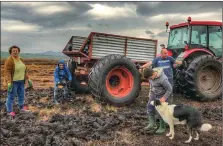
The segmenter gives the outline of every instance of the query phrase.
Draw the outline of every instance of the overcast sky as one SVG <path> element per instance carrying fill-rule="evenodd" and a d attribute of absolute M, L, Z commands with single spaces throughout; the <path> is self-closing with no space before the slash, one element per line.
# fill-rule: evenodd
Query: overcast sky
<path fill-rule="evenodd" d="M 3 51 L 7 51 L 9 47 L 14 44 L 20 46 L 23 52 L 31 52 L 54 51 L 61 52 L 72 35 L 79 36 L 88 36 L 91 31 L 123 35 L 157 39 L 159 44 L 164 43 L 166 46 L 168 34 L 165 31 L 165 22 L 168 21 L 170 25 L 178 23 L 185 22 L 188 16 L 192 16 L 192 20 L 207 20 L 222 21 L 222 2 L 1 2 L 1 48 Z"/>

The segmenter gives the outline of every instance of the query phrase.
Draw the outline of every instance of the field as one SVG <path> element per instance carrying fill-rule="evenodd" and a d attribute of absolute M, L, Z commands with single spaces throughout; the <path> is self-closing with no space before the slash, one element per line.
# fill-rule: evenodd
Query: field
<path fill-rule="evenodd" d="M 171 140 L 164 135 L 150 135 L 142 129 L 147 125 L 146 106 L 149 87 L 143 85 L 140 95 L 134 103 L 127 107 L 116 107 L 103 103 L 98 102 L 97 100 L 93 99 L 91 95 L 77 94 L 71 94 L 71 99 L 68 101 L 64 101 L 61 105 L 57 106 L 53 105 L 52 101 L 53 93 L 53 73 L 57 60 L 46 60 L 36 59 L 34 60 L 26 60 L 30 71 L 30 76 L 33 82 L 35 90 L 26 89 L 26 104 L 32 112 L 28 113 L 20 113 L 16 104 L 15 104 L 14 108 L 17 114 L 15 120 L 10 120 L 6 115 L 5 107 L 1 105 L 1 144 L 4 146 L 24 145 L 37 146 L 43 145 L 68 146 L 76 145 L 91 146 L 147 146 L 151 145 L 158 146 L 182 146 L 186 145 L 201 146 L 222 146 L 222 102 L 221 100 L 210 102 L 198 102 L 187 99 L 179 95 L 174 95 L 174 102 L 190 105 L 197 107 L 202 114 L 205 123 L 209 123 L 213 125 L 213 129 L 208 132 L 201 133 L 199 141 L 192 140 L 192 144 L 184 144 L 183 142 L 189 138 L 187 129 L 183 126 L 178 125 L 175 129 L 175 139 Z M 6 92 L 5 88 L 1 88 L 1 101 L 5 101 L 6 97 Z M 1 82 L 3 75 L 4 68 L 1 64 Z"/>
<path fill-rule="evenodd" d="M 58 61 L 57 60 L 41 59 L 26 59 L 24 60 L 29 70 L 30 78 L 32 80 L 35 87 L 35 88 L 39 89 L 43 89 L 51 87 L 53 87 L 53 73 L 55 68 Z M 4 69 L 4 65 L 3 65 L 5 61 L 3 58 L 1 61 L 1 75 L 3 75 Z M 1 76 L 1 85 L 3 82 L 3 76 Z M 4 88 L 2 85 L 1 88 Z"/>

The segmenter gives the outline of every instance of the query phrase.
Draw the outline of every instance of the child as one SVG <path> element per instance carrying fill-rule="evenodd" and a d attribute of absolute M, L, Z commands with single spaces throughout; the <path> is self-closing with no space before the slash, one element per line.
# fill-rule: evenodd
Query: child
<path fill-rule="evenodd" d="M 58 90 L 58 85 L 62 83 L 63 84 L 64 84 L 63 91 L 64 89 L 64 97 L 66 98 L 68 97 L 68 93 L 67 84 L 71 82 L 72 81 L 72 77 L 70 72 L 66 65 L 64 60 L 60 60 L 57 67 L 56 68 L 54 72 L 54 79 L 55 83 L 54 90 L 54 102 L 55 104 L 59 104 L 57 100 Z M 67 83 L 64 83 L 65 81 Z"/>
<path fill-rule="evenodd" d="M 144 128 L 146 130 L 153 131 L 156 129 L 155 118 L 155 108 L 154 106 L 150 104 L 150 102 L 156 99 L 158 99 L 162 102 L 166 101 L 167 102 L 169 97 L 172 93 L 172 87 L 168 80 L 167 76 L 164 73 L 162 68 L 156 68 L 152 69 L 150 68 L 146 68 L 145 70 L 144 68 L 143 74 L 146 79 L 149 79 L 150 84 L 149 99 L 147 106 L 147 109 L 149 121 L 149 125 Z M 165 124 L 161 117 L 159 115 L 160 124 L 159 128 L 156 132 L 156 134 L 162 134 L 164 133 L 166 129 Z"/>

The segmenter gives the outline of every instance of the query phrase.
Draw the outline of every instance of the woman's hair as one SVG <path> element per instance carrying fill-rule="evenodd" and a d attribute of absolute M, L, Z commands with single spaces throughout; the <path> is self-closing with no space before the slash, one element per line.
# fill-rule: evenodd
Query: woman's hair
<path fill-rule="evenodd" d="M 14 45 L 10 47 L 9 50 L 9 54 L 11 54 L 13 48 L 17 48 L 20 53 L 20 48 L 18 46 Z"/>
<path fill-rule="evenodd" d="M 152 76 L 154 71 L 150 68 L 145 68 L 143 72 L 143 74 L 144 78 L 148 79 L 149 78 Z"/>

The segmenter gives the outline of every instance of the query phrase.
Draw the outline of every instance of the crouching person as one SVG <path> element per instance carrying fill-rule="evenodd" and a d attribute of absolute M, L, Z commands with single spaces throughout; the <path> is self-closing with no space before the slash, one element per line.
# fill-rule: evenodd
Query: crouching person
<path fill-rule="evenodd" d="M 146 68 L 143 73 L 145 78 L 148 79 L 149 79 L 150 85 L 149 100 L 147 105 L 147 109 L 149 124 L 143 129 L 150 131 L 150 133 L 162 134 L 165 132 L 166 128 L 165 123 L 161 117 L 162 116 L 158 115 L 158 118 L 160 122 L 158 130 L 155 129 L 157 129 L 155 117 L 156 116 L 154 115 L 159 113 L 155 111 L 155 107 L 154 106 L 150 104 L 152 100 L 158 99 L 162 102 L 166 101 L 167 103 L 169 97 L 172 93 L 172 87 L 168 80 L 167 76 L 164 73 L 162 68 L 156 68 L 152 69 L 150 68 Z"/>
<path fill-rule="evenodd" d="M 59 104 L 57 100 L 58 100 L 58 85 L 62 85 L 63 87 L 64 98 L 68 98 L 68 90 L 67 85 L 71 83 L 72 79 L 71 73 L 70 72 L 67 66 L 66 65 L 64 60 L 60 60 L 58 63 L 57 67 L 55 68 L 54 75 L 54 83 L 55 81 L 54 88 L 54 96 L 53 100 L 55 104 Z"/>

